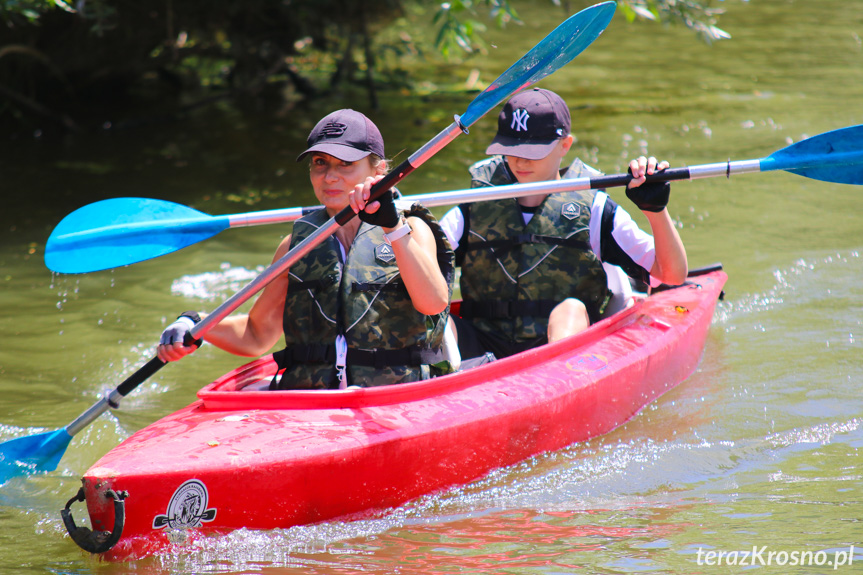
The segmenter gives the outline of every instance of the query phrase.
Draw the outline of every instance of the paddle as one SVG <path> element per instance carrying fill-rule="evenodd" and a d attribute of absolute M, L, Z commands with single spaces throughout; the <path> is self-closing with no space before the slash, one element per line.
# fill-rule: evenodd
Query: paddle
<path fill-rule="evenodd" d="M 68 215 L 53 231 L 46 246 L 45 262 L 52 271 L 63 273 L 86 273 L 134 263 L 164 255 L 209 238 L 228 228 L 290 222 L 317 208 L 292 208 L 218 216 L 212 216 L 182 205 L 161 200 L 138 198 L 115 198 L 87 205 Z M 648 177 L 648 181 L 669 181 L 782 170 L 810 178 L 834 183 L 863 184 L 863 125 L 834 130 L 800 141 L 759 160 L 727 162 L 673 169 Z M 465 190 L 405 197 L 406 200 L 422 201 L 428 207 L 507 197 L 520 188 L 505 186 L 497 191 L 505 195 L 495 197 L 464 195 Z M 632 177 L 622 174 L 591 179 L 590 187 L 598 189 L 627 185 Z M 570 179 L 563 189 L 554 189 L 555 182 L 542 183 L 537 187 L 523 189 L 537 192 L 568 191 L 587 188 L 568 188 L 574 182 Z"/>
<path fill-rule="evenodd" d="M 465 113 L 406 160 L 373 187 L 369 201 L 376 199 L 439 151 L 482 116 L 514 93 L 542 79 L 570 61 L 594 41 L 610 23 L 616 4 L 610 1 L 585 9 L 566 20 L 499 77 L 470 103 Z M 0 478 L 4 481 L 12 476 L 37 471 L 49 471 L 55 469 L 72 436 L 110 408 L 118 406 L 121 399 L 162 367 L 164 363 L 155 357 L 62 430 L 39 434 L 26 438 L 19 438 L 0 444 L 0 462 L 4 463 Z M 241 305 L 356 215 L 347 206 L 327 223 L 303 240 L 243 288 L 232 296 L 191 330 L 189 339 L 198 339 Z"/>

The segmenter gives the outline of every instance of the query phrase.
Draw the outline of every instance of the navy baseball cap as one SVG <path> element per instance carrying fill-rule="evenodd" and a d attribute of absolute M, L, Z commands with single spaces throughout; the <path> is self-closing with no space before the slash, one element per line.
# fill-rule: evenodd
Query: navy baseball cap
<path fill-rule="evenodd" d="M 297 157 L 298 162 L 310 153 L 317 152 L 325 153 L 347 162 L 354 162 L 373 154 L 381 158 L 385 158 L 383 139 L 380 132 L 373 122 L 363 114 L 351 109 L 342 109 L 331 113 L 319 121 L 310 133 L 307 142 L 308 148 Z"/>
<path fill-rule="evenodd" d="M 515 94 L 505 105 L 498 118 L 498 132 L 485 152 L 489 155 L 509 155 L 534 160 L 542 159 L 550 153 L 557 141 L 570 133 L 571 125 L 570 111 L 561 97 L 548 90 L 536 88 Z"/>

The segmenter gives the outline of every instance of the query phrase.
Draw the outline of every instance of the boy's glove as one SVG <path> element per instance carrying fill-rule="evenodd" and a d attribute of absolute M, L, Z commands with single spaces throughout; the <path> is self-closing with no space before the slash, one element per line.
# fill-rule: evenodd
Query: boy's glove
<path fill-rule="evenodd" d="M 655 182 L 646 182 L 637 187 L 633 188 L 627 187 L 626 192 L 627 197 L 642 211 L 659 212 L 666 208 L 669 201 L 670 191 L 670 183 L 666 181 L 659 181 Z M 627 171 L 632 175 L 631 169 Z"/>

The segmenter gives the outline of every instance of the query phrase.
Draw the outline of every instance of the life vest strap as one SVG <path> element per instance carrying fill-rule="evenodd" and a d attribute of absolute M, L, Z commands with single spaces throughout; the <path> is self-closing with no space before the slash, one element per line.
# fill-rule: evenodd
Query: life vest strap
<path fill-rule="evenodd" d="M 347 365 L 378 368 L 404 366 L 415 367 L 439 363 L 445 359 L 442 348 L 429 349 L 415 345 L 404 348 L 396 349 L 383 349 L 365 350 L 348 348 L 347 355 Z M 335 364 L 336 358 L 335 344 L 302 344 L 289 347 L 273 354 L 274 359 L 280 370 L 299 364 Z"/>
<path fill-rule="evenodd" d="M 547 236 L 536 234 L 520 234 L 506 239 L 472 242 L 468 243 L 466 250 L 471 251 L 485 249 L 492 249 L 496 251 L 509 251 L 526 244 L 541 244 L 574 248 L 581 250 L 591 250 L 590 245 L 586 242 L 570 238 L 563 238 L 552 236 Z"/>
<path fill-rule="evenodd" d="M 319 291 L 337 283 L 339 277 L 335 275 L 330 275 L 323 278 L 306 281 L 289 281 L 288 289 L 288 293 L 307 290 Z"/>
<path fill-rule="evenodd" d="M 385 283 L 387 284 L 367 282 L 352 282 L 352 290 L 361 292 L 370 291 L 400 291 L 407 292 L 407 289 L 403 283 L 395 281 L 396 282 Z"/>

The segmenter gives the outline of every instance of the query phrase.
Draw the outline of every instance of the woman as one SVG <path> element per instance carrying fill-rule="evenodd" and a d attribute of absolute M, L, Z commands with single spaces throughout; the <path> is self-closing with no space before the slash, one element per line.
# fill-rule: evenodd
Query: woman
<path fill-rule="evenodd" d="M 284 333 L 286 348 L 273 355 L 285 373 L 270 388 L 287 389 L 343 388 L 349 385 L 372 386 L 420 380 L 449 370 L 443 343 L 453 276 L 452 254 L 436 221 L 422 205 L 396 205 L 392 191 L 368 204 L 371 186 L 387 172 L 383 140 L 377 127 L 363 114 L 347 109 L 333 112 L 321 120 L 309 134 L 308 147 L 296 161 L 309 157 L 311 182 L 318 201 L 325 207 L 294 222 L 293 233 L 279 244 L 273 262 L 348 205 L 357 215 L 264 289 L 248 314 L 228 317 L 208 332 L 203 339 L 236 355 L 257 356 L 268 352 Z M 174 361 L 192 352 L 195 347 L 183 345 L 184 336 L 200 318 L 188 311 L 164 331 L 157 354 L 164 361 Z"/>

